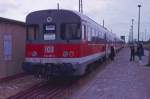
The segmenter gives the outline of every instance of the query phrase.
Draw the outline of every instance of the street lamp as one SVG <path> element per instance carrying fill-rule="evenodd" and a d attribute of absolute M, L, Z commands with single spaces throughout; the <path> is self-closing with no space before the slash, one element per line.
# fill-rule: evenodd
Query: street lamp
<path fill-rule="evenodd" d="M 138 22 L 138 42 L 139 42 L 140 30 L 140 11 L 141 5 L 138 5 L 139 9 Z"/>
<path fill-rule="evenodd" d="M 134 25 L 133 27 L 134 23 L 134 19 L 132 19 L 132 26 L 131 24 L 132 30 L 132 44 L 134 41 L 133 42 L 134 39 Z"/>
<path fill-rule="evenodd" d="M 58 2 L 57 4 L 57 9 L 59 10 L 60 9 L 59 4 Z"/>
<path fill-rule="evenodd" d="M 81 7 L 81 1 L 79 0 L 79 13 L 81 9 L 80 5 Z"/>
<path fill-rule="evenodd" d="M 58 11 L 60 8 L 60 0 L 58 0 L 57 7 Z"/>

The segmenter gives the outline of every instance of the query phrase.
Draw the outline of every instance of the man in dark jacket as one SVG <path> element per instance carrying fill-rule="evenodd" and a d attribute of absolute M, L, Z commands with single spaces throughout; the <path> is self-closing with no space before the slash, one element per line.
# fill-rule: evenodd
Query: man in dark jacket
<path fill-rule="evenodd" d="M 139 44 L 137 48 L 137 54 L 139 58 L 139 62 L 141 62 L 143 54 L 144 54 L 144 50 L 142 44 Z"/>
<path fill-rule="evenodd" d="M 130 48 L 130 61 L 134 61 L 135 59 L 135 50 L 134 45 L 131 45 Z"/>
<path fill-rule="evenodd" d="M 113 60 L 114 60 L 115 54 L 115 50 L 113 46 L 111 46 L 110 59 Z"/>

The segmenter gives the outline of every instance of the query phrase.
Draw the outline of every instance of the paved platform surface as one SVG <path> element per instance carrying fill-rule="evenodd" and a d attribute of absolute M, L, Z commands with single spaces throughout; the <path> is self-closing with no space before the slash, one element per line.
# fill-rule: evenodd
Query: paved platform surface
<path fill-rule="evenodd" d="M 72 95 L 73 96 L 69 99 L 150 99 L 150 67 L 145 67 L 144 65 L 147 63 L 148 59 L 147 55 L 143 57 L 142 62 L 143 63 L 139 63 L 138 60 L 138 58 L 136 58 L 136 61 L 132 62 L 129 61 L 130 51 L 129 49 L 124 49 L 120 52 L 119 52 L 114 61 L 115 62 L 110 63 L 104 70 L 99 72 L 95 78 L 80 89 L 79 90 L 79 91 Z"/>

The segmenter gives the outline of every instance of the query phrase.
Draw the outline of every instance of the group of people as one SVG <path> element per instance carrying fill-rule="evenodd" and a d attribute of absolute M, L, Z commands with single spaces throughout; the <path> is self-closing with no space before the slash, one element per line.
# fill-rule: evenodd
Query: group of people
<path fill-rule="evenodd" d="M 134 44 L 130 45 L 130 61 L 134 61 L 135 60 L 135 56 L 138 56 L 139 60 L 140 63 L 142 59 L 142 56 L 144 56 L 144 49 L 142 44 L 140 43 L 136 45 Z M 114 60 L 115 54 L 115 50 L 113 46 L 111 46 L 110 55 L 110 59 L 113 60 Z"/>
<path fill-rule="evenodd" d="M 135 56 L 138 56 L 139 57 L 139 61 L 143 60 L 142 59 L 142 56 L 144 56 L 144 52 L 143 45 L 141 44 L 137 44 L 137 45 L 136 47 L 133 43 L 130 47 L 130 61 L 134 61 L 135 60 Z"/>

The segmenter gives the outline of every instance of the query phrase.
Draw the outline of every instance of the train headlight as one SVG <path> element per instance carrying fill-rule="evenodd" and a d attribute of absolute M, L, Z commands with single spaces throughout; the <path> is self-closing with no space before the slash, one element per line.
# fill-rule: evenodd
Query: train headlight
<path fill-rule="evenodd" d="M 68 51 L 64 51 L 63 53 L 63 57 L 68 57 L 69 53 Z"/>
<path fill-rule="evenodd" d="M 35 51 L 33 51 L 32 54 L 33 57 L 37 56 L 39 54 Z"/>

